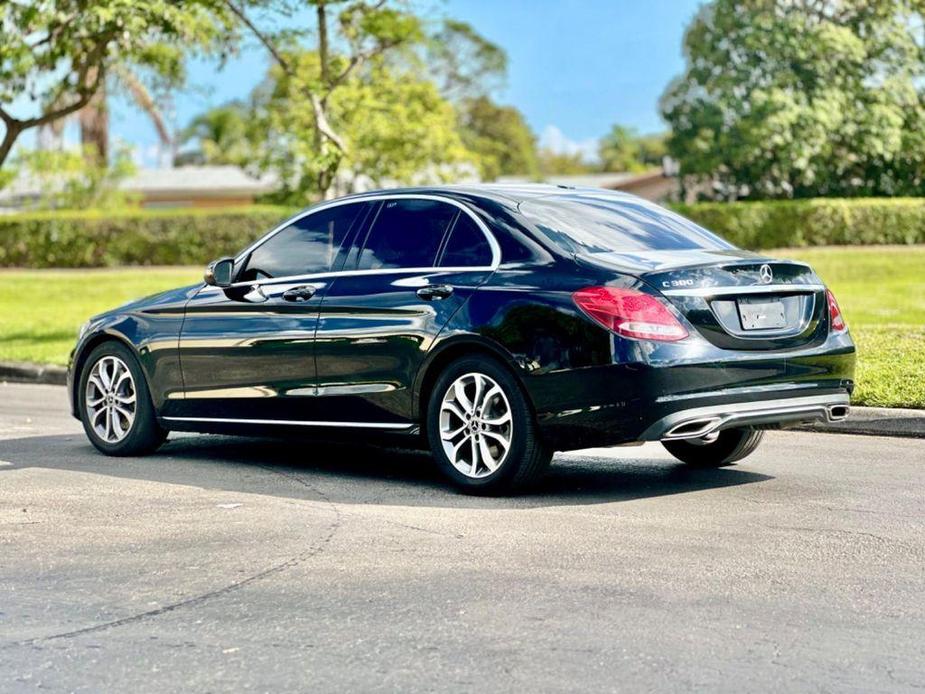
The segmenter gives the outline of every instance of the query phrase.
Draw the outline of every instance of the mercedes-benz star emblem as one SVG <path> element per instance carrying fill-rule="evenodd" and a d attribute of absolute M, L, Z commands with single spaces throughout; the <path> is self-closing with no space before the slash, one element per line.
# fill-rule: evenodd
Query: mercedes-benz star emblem
<path fill-rule="evenodd" d="M 759 279 L 762 284 L 770 284 L 773 280 L 773 272 L 770 266 L 765 264 L 760 267 L 759 272 Z"/>

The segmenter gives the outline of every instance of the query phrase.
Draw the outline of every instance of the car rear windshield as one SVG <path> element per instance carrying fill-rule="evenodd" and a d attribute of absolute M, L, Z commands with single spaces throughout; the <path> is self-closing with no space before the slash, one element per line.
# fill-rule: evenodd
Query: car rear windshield
<path fill-rule="evenodd" d="M 590 194 L 563 195 L 525 200 L 519 209 L 550 241 L 567 251 L 579 254 L 599 253 L 706 249 L 711 251 L 735 248 L 723 239 L 689 220 L 659 206 L 638 198 L 620 197 L 604 193 L 600 195 Z"/>

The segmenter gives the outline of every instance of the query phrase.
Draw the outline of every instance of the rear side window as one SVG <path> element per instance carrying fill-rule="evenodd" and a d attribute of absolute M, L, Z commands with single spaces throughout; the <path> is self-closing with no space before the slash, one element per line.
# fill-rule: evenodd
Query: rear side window
<path fill-rule="evenodd" d="M 463 213 L 459 215 L 444 249 L 439 265 L 441 267 L 463 267 L 490 266 L 492 261 L 492 251 L 486 236 L 474 221 L 468 214 Z"/>
<path fill-rule="evenodd" d="M 336 206 L 307 215 L 278 232 L 252 252 L 238 281 L 250 281 L 258 279 L 299 275 L 330 271 L 347 234 L 368 203 L 356 203 Z"/>
<path fill-rule="evenodd" d="M 455 206 L 440 201 L 408 199 L 384 201 L 370 231 L 358 261 L 358 269 L 411 268 L 427 268 L 435 266 L 437 252 L 445 234 L 459 211 Z"/>
<path fill-rule="evenodd" d="M 521 211 L 548 239 L 571 253 L 596 253 L 701 249 L 712 250 L 735 248 L 720 237 L 677 214 L 652 203 L 635 198 L 588 194 L 584 195 L 566 195 L 528 200 L 521 205 Z"/>

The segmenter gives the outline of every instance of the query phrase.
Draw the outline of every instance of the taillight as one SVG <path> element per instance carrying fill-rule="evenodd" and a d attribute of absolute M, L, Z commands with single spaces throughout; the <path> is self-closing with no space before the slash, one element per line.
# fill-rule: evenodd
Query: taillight
<path fill-rule="evenodd" d="M 575 292 L 572 297 L 578 307 L 594 320 L 609 330 L 630 338 L 664 341 L 675 341 L 683 339 L 688 336 L 688 332 L 669 309 L 654 296 L 632 289 L 609 287 L 589 287 Z"/>
<path fill-rule="evenodd" d="M 844 332 L 847 328 L 839 306 L 831 290 L 826 289 L 826 294 L 829 313 L 831 330 L 835 332 Z"/>

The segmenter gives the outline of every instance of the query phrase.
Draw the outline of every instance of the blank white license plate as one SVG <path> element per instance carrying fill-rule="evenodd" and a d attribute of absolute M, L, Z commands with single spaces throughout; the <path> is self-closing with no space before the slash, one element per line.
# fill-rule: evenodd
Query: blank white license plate
<path fill-rule="evenodd" d="M 757 299 L 739 299 L 737 303 L 742 326 L 744 330 L 761 330 L 783 328 L 787 326 L 783 302 L 778 300 Z"/>

